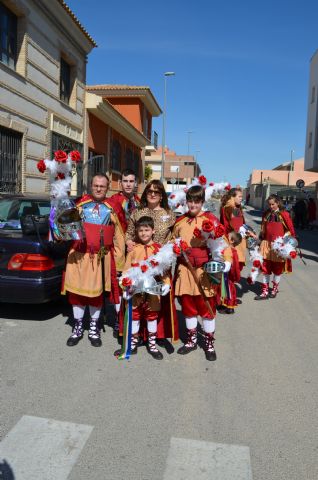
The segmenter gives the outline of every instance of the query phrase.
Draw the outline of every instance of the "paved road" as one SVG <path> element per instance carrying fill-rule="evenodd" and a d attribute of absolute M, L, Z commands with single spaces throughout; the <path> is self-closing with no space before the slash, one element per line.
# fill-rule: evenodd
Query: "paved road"
<path fill-rule="evenodd" d="M 318 383 L 317 360 L 318 331 L 317 326 L 318 232 L 301 232 L 307 267 L 299 260 L 295 261 L 295 274 L 283 277 L 279 298 L 262 302 L 253 301 L 256 287 L 249 291 L 245 280 L 240 294 L 243 302 L 234 316 L 219 316 L 217 323 L 217 363 L 207 363 L 201 349 L 185 357 L 164 351 L 164 361 L 154 361 L 143 347 L 131 361 L 119 362 L 112 356 L 116 345 L 108 326 L 103 337 L 104 346 L 100 349 L 92 348 L 86 338 L 76 347 L 70 349 L 64 345 L 70 332 L 67 306 L 62 303 L 43 307 L 1 305 L 1 436 L 7 435 L 0 450 L 0 470 L 8 472 L 6 479 L 30 480 L 23 471 L 34 471 L 32 480 L 64 480 L 122 480 L 129 476 L 138 480 L 218 479 L 291 480 L 316 480 L 318 476 L 318 410 L 317 399 Z M 256 224 L 261 218 L 251 209 L 248 219 Z"/>

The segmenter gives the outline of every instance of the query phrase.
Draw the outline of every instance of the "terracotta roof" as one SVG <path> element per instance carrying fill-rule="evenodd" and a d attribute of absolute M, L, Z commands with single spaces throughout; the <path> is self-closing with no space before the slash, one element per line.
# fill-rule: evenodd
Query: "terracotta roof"
<path fill-rule="evenodd" d="M 64 0 L 57 0 L 58 2 L 64 9 L 72 19 L 77 26 L 79 27 L 82 32 L 90 42 L 91 42 L 94 47 L 97 47 L 97 45 L 93 38 L 91 36 L 83 26 L 80 22 L 79 20 L 74 13 L 66 3 Z"/>
<path fill-rule="evenodd" d="M 140 86 L 108 84 L 103 84 L 101 85 L 87 85 L 85 89 L 92 92 L 96 91 L 103 92 L 107 95 L 107 91 L 111 97 L 111 95 L 118 96 L 118 94 L 127 97 L 135 97 L 139 95 L 135 92 L 140 92 L 140 96 L 148 98 L 150 103 L 154 109 L 155 116 L 161 115 L 162 111 L 149 86 Z"/>

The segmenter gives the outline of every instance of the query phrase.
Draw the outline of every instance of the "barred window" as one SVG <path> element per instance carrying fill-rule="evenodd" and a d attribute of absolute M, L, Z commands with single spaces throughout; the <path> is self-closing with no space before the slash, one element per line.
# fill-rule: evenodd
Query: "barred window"
<path fill-rule="evenodd" d="M 12 68 L 16 68 L 17 52 L 17 17 L 7 8 L 0 2 L 0 61 Z"/>

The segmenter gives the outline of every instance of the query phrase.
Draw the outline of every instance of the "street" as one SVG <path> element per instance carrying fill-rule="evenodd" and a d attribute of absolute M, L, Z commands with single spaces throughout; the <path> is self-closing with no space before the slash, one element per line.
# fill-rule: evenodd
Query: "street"
<path fill-rule="evenodd" d="M 7 435 L 0 452 L 0 478 L 20 480 L 122 480 L 128 477 L 138 480 L 177 480 L 181 479 L 214 480 L 242 479 L 265 480 L 316 480 L 318 476 L 318 404 L 317 329 L 318 231 L 299 231 L 306 266 L 298 257 L 294 262 L 294 274 L 283 276 L 278 298 L 254 302 L 254 295 L 260 291 L 260 284 L 249 287 L 245 280 L 250 269 L 245 267 L 239 297 L 243 300 L 235 315 L 217 315 L 216 344 L 217 362 L 207 362 L 201 348 L 186 356 L 176 355 L 176 349 L 159 347 L 165 356 L 163 362 L 154 361 L 143 346 L 129 361 L 119 361 L 112 355 L 118 345 L 107 325 L 102 348 L 93 348 L 87 340 L 87 331 L 78 346 L 70 348 L 65 345 L 71 330 L 68 320 L 69 308 L 64 301 L 51 305 L 38 306 L 1 304 L 1 438 Z M 259 229 L 260 214 L 248 207 L 247 222 Z M 40 448 L 37 432 L 49 431 L 47 439 Z M 26 472 L 34 472 L 32 477 L 23 475 L 24 467 Z M 56 443 L 52 431 L 61 436 Z M 32 437 L 38 447 L 32 446 Z"/>

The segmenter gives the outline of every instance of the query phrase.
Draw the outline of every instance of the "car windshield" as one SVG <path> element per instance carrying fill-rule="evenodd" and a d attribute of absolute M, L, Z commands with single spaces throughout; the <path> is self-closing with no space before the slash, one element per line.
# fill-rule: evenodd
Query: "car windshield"
<path fill-rule="evenodd" d="M 50 200 L 24 199 L 16 199 L 12 198 L 10 199 L 0 199 L 0 229 L 12 229 L 19 230 L 21 229 L 20 218 L 26 215 L 49 215 L 50 211 Z"/>

